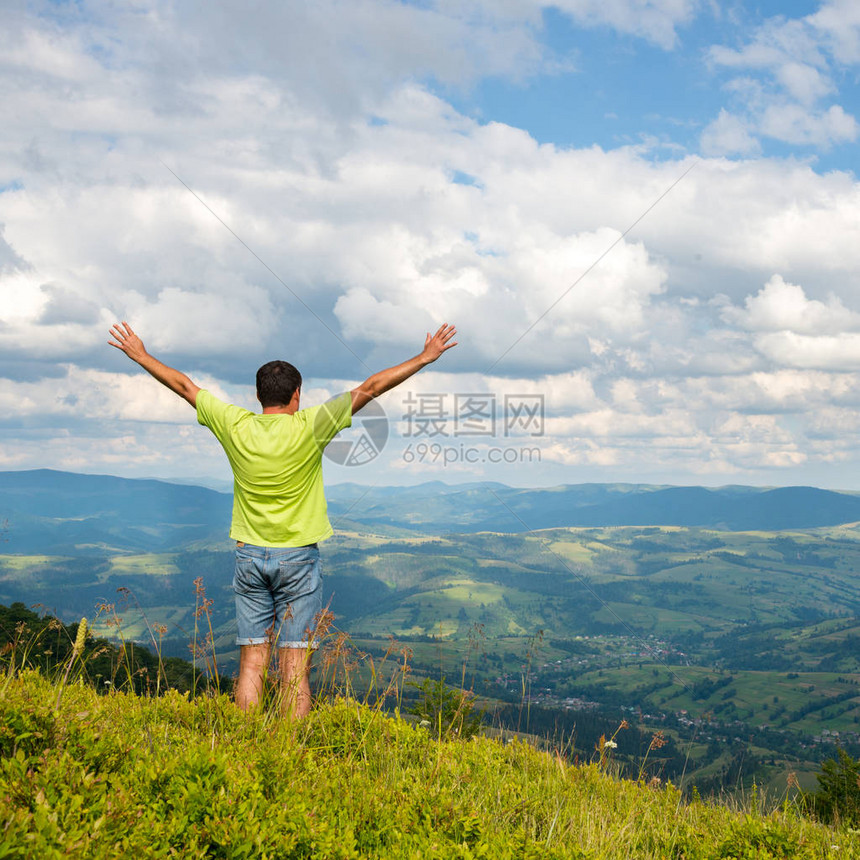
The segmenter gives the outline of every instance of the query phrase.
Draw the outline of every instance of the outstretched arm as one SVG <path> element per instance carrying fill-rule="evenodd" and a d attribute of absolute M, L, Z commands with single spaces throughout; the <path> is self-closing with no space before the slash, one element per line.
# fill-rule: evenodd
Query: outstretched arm
<path fill-rule="evenodd" d="M 379 372 L 371 376 L 357 388 L 351 391 L 353 415 L 371 400 L 400 384 L 427 365 L 437 360 L 442 353 L 457 345 L 457 342 L 450 342 L 456 333 L 455 326 L 443 324 L 434 335 L 427 334 L 423 351 L 416 356 L 398 365 Z"/>
<path fill-rule="evenodd" d="M 162 363 L 147 352 L 142 341 L 133 331 L 126 321 L 121 324 L 114 324 L 109 334 L 114 340 L 108 341 L 109 345 L 119 349 L 142 367 L 156 379 L 188 402 L 191 406 L 196 406 L 197 393 L 201 390 L 191 379 L 181 372 Z"/>

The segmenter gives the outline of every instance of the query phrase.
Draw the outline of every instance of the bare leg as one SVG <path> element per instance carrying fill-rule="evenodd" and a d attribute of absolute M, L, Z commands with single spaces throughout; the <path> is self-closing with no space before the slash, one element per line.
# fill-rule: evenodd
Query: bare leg
<path fill-rule="evenodd" d="M 242 710 L 246 711 L 259 704 L 270 659 L 270 646 L 266 644 L 240 646 L 240 663 L 239 676 L 235 689 L 235 702 Z"/>
<path fill-rule="evenodd" d="M 309 682 L 309 675 L 311 659 L 313 651 L 309 648 L 280 648 L 280 673 L 284 699 L 283 704 L 285 714 L 298 719 L 305 717 L 311 711 L 311 696 Z"/>

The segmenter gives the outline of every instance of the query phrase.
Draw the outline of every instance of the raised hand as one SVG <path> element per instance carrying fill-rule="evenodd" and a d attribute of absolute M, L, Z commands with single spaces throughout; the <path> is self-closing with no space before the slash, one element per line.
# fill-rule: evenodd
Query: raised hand
<path fill-rule="evenodd" d="M 110 331 L 110 336 L 115 340 L 107 342 L 110 345 L 119 349 L 135 361 L 139 363 L 143 358 L 147 356 L 147 352 L 141 339 L 134 332 L 127 322 L 123 321 L 121 325 L 117 323 L 113 325 Z"/>
<path fill-rule="evenodd" d="M 434 361 L 440 357 L 445 351 L 457 345 L 457 342 L 448 342 L 456 335 L 456 328 L 452 325 L 442 324 L 433 336 L 428 332 L 426 336 L 424 349 L 421 355 L 429 361 Z"/>
<path fill-rule="evenodd" d="M 457 345 L 457 342 L 450 342 L 456 333 L 454 325 L 442 324 L 434 335 L 427 332 L 424 347 L 421 353 L 398 365 L 373 374 L 361 385 L 351 391 L 353 413 L 358 411 L 371 400 L 400 384 L 437 359 L 447 350 Z"/>
<path fill-rule="evenodd" d="M 164 364 L 147 352 L 142 341 L 134 332 L 127 322 L 113 324 L 109 335 L 114 340 L 109 340 L 108 344 L 122 351 L 142 367 L 157 380 L 184 399 L 192 406 L 196 405 L 197 394 L 200 389 L 192 380 L 183 373 Z"/>

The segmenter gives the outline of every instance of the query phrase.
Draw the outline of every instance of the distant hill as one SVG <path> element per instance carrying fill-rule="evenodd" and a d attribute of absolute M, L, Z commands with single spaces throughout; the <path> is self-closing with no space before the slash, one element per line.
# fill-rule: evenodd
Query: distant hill
<path fill-rule="evenodd" d="M 422 533 L 496 531 L 513 532 L 572 526 L 672 525 L 708 527 L 733 531 L 811 528 L 860 521 L 860 496 L 808 487 L 764 488 L 733 486 L 718 488 L 660 486 L 632 484 L 579 484 L 540 489 L 517 489 L 498 484 L 445 485 L 437 482 L 408 488 L 362 488 L 355 485 L 335 486 L 329 492 L 330 514 L 367 524 L 406 527 Z"/>
<path fill-rule="evenodd" d="M 174 484 L 153 480 L 138 480 L 98 475 L 88 475 L 49 470 L 0 472 L 0 523 L 9 522 L 1 548 L 4 552 L 57 554 L 106 547 L 143 551 L 161 551 L 195 542 L 225 538 L 233 500 L 230 495 L 200 487 Z"/>
<path fill-rule="evenodd" d="M 806 487 L 764 488 L 733 486 L 718 488 L 657 486 L 636 484 L 579 484 L 540 489 L 521 489 L 491 482 L 454 485 L 432 482 L 410 487 L 367 487 L 355 484 L 336 485 L 328 489 L 330 515 L 336 529 L 371 529 L 390 534 L 472 533 L 482 531 L 517 532 L 567 526 L 668 525 L 708 527 L 734 531 L 812 528 L 860 521 L 860 495 Z M 226 539 L 231 509 L 231 495 L 198 486 L 47 470 L 0 472 L 0 524 L 9 521 L 2 546 L 4 552 L 60 554 L 107 547 L 135 551 L 165 551 L 195 544 L 221 543 Z"/>

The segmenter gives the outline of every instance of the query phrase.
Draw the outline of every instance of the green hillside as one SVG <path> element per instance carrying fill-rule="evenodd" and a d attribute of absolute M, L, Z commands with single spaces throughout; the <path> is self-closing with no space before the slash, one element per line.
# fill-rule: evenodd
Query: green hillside
<path fill-rule="evenodd" d="M 4 798 L 4 825 L 0 838 L 0 856 L 10 858 L 216 857 L 221 858 L 563 858 L 615 860 L 619 857 L 690 860 L 733 858 L 813 860 L 860 857 L 857 830 L 814 823 L 791 801 L 767 813 L 759 793 L 732 808 L 696 800 L 686 802 L 672 785 L 653 780 L 629 781 L 615 778 L 611 743 L 594 752 L 592 763 L 572 765 L 559 756 L 521 744 L 478 737 L 468 741 L 436 736 L 420 725 L 385 716 L 376 709 L 342 697 L 323 704 L 301 725 L 284 721 L 271 710 L 246 718 L 225 696 L 191 699 L 173 691 L 162 698 L 140 698 L 119 692 L 100 696 L 88 686 L 26 673 L 4 679 L 0 688 L 0 792 Z"/>

